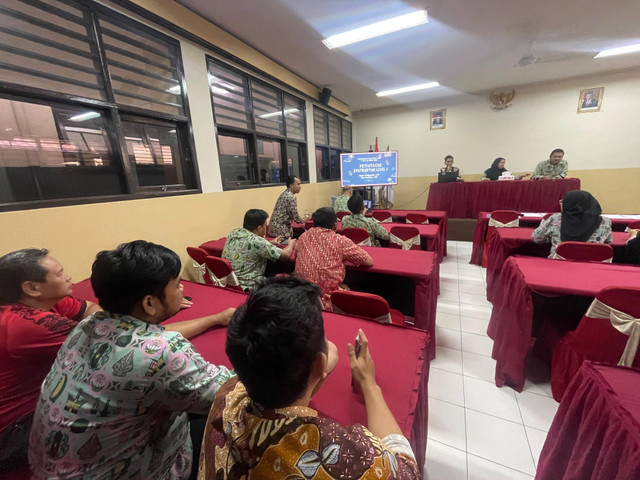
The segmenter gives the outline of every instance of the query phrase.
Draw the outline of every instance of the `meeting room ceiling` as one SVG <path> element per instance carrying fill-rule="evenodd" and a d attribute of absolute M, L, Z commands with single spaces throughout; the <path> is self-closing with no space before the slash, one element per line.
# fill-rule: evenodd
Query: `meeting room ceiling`
<path fill-rule="evenodd" d="M 640 53 L 597 59 L 593 58 L 596 53 L 604 49 L 640 43 L 640 0 L 537 0 L 533 2 L 519 0 L 177 0 L 182 4 L 320 88 L 329 87 L 335 96 L 356 111 L 424 101 L 461 95 L 506 90 L 523 85 L 640 67 Z M 328 50 L 320 40 L 330 35 L 420 9 L 428 10 L 429 23 L 333 50 Z M 441 87 L 384 98 L 376 97 L 376 91 L 429 82 L 438 81 Z"/>

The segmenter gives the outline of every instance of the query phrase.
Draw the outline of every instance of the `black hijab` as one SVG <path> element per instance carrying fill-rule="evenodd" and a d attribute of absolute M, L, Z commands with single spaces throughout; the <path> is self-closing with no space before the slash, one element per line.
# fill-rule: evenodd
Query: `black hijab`
<path fill-rule="evenodd" d="M 575 190 L 566 193 L 563 197 L 560 229 L 561 237 L 561 241 L 575 241 L 584 242 L 588 240 L 593 233 L 599 226 L 601 222 L 601 207 L 598 202 L 589 192 L 580 190 Z"/>
<path fill-rule="evenodd" d="M 498 168 L 499 163 L 504 159 L 500 157 L 494 160 L 490 168 L 484 171 L 485 176 L 491 180 L 496 180 L 500 177 L 502 173 L 508 171 L 504 168 Z"/>

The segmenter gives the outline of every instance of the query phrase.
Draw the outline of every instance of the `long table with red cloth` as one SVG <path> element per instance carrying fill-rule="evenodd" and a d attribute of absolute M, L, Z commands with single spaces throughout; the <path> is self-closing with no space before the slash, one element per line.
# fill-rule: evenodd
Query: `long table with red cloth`
<path fill-rule="evenodd" d="M 482 257 L 484 244 L 490 216 L 490 212 L 481 212 L 478 216 L 474 232 L 472 250 L 470 264 L 482 265 Z M 603 215 L 611 220 L 613 232 L 623 232 L 630 223 L 640 221 L 640 215 Z M 545 213 L 523 213 L 519 220 L 520 227 L 536 227 L 540 224 Z"/>
<path fill-rule="evenodd" d="M 499 388 L 506 384 L 518 391 L 522 391 L 525 379 L 525 359 L 530 348 L 534 316 L 539 320 L 539 316 L 543 310 L 534 300 L 533 296 L 537 295 L 543 300 L 547 297 L 559 297 L 573 295 L 592 299 L 602 289 L 609 286 L 633 287 L 640 288 L 640 267 L 596 262 L 581 262 L 561 261 L 544 258 L 512 256 L 507 259 L 497 280 L 492 301 L 493 307 L 487 333 L 494 341 L 492 356 L 496 361 L 495 382 Z M 584 311 L 574 312 L 579 318 Z"/>
<path fill-rule="evenodd" d="M 426 351 L 430 343 L 428 335 L 422 330 L 382 324 L 356 317 L 323 312 L 326 337 L 338 346 L 339 360 L 333 373 L 329 376 L 320 390 L 311 400 L 310 407 L 318 411 L 319 415 L 331 418 L 344 425 L 359 424 L 366 425 L 367 421 L 363 397 L 352 392 L 350 366 L 346 350 L 347 343 L 353 344 L 359 328 L 365 332 L 370 342 L 370 350 L 376 366 L 376 379 L 384 394 L 387 403 L 403 433 L 410 441 L 419 464 L 419 471 L 423 471 L 426 449 L 428 418 L 428 394 L 429 360 Z M 192 297 L 193 305 L 189 308 L 182 310 L 165 323 L 170 323 L 203 317 L 230 307 L 237 307 L 247 299 L 246 294 L 222 288 L 203 285 L 183 280 L 184 295 Z M 217 365 L 232 367 L 225 353 L 226 328 L 213 328 L 189 340 L 205 360 Z M 79 298 L 96 301 L 88 279 L 74 285 L 73 295 Z"/>
<path fill-rule="evenodd" d="M 426 210 L 445 210 L 450 218 L 476 218 L 480 212 L 491 211 L 501 209 L 534 212 L 559 212 L 559 201 L 567 191 L 580 189 L 580 180 L 576 178 L 558 180 L 514 181 L 492 181 L 437 183 L 431 183 Z"/>
<path fill-rule="evenodd" d="M 597 480 L 638 480 L 640 476 L 640 393 L 640 370 L 594 363 L 586 361 L 582 366 L 565 393 L 546 438 L 538 464 L 536 480 L 584 479 Z"/>
<path fill-rule="evenodd" d="M 437 224 L 409 224 L 385 222 L 379 224 L 386 230 L 390 232 L 390 231 L 393 226 L 411 226 L 416 228 L 420 236 L 422 250 L 430 251 L 436 253 L 438 257 L 438 261 L 442 262 L 445 252 L 446 241 L 442 244 L 442 237 L 440 231 L 441 227 Z"/>
<path fill-rule="evenodd" d="M 495 234 L 491 242 L 488 247 L 487 258 L 486 285 L 487 283 L 487 299 L 492 300 L 496 292 L 495 289 L 496 279 L 500 274 L 503 265 L 507 258 L 514 255 L 545 257 L 549 255 L 551 247 L 551 243 L 539 244 L 534 243 L 530 238 L 534 228 L 518 227 L 513 228 L 497 228 Z M 614 253 L 613 260 L 614 263 L 622 263 L 624 256 L 624 251 L 628 235 L 623 232 L 613 232 L 613 241 L 611 245 Z"/>

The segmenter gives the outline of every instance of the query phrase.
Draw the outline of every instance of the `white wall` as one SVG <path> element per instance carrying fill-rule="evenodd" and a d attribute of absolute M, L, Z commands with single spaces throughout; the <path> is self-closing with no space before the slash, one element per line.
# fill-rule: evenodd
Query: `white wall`
<path fill-rule="evenodd" d="M 507 158 L 507 167 L 514 172 L 531 172 L 539 161 L 547 158 L 553 148 L 564 148 L 570 170 L 640 167 L 640 69 L 612 74 L 581 78 L 547 84 L 516 88 L 516 96 L 510 107 L 502 111 L 492 111 L 488 92 L 480 95 L 472 95 L 408 107 L 402 106 L 358 112 L 354 116 L 358 151 L 366 151 L 377 135 L 379 145 L 399 150 L 399 173 L 402 178 L 433 175 L 443 164 L 444 155 L 451 154 L 462 173 L 480 173 L 489 167 L 494 158 L 501 156 Z M 601 112 L 576 114 L 580 89 L 605 86 Z M 429 112 L 440 108 L 447 108 L 446 130 L 429 130 Z"/>

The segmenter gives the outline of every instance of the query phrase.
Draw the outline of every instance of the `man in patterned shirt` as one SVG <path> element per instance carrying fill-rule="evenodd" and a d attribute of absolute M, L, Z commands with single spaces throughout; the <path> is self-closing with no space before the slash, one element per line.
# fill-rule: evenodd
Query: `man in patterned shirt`
<path fill-rule="evenodd" d="M 166 247 L 139 240 L 99 253 L 93 265 L 91 283 L 100 304 L 106 311 L 97 313 L 81 322 L 70 332 L 42 386 L 30 436 L 29 461 L 34 477 L 39 479 L 58 478 L 187 479 L 192 467 L 192 450 L 187 413 L 206 414 L 220 385 L 233 376 L 225 367 L 217 367 L 206 362 L 187 339 L 214 325 L 226 325 L 235 309 L 229 309 L 217 315 L 161 326 L 161 322 L 171 317 L 180 309 L 183 298 L 180 280 L 181 263 L 177 255 Z"/>
<path fill-rule="evenodd" d="M 548 160 L 541 161 L 536 167 L 531 178 L 532 179 L 562 179 L 566 177 L 568 173 L 568 165 L 567 161 L 563 159 L 565 151 L 559 148 L 558 148 L 552 151 Z"/>
<path fill-rule="evenodd" d="M 283 250 L 276 245 L 282 241 L 282 236 L 269 241 L 264 238 L 268 228 L 268 215 L 266 211 L 259 209 L 250 209 L 245 214 L 242 228 L 236 228 L 228 235 L 221 257 L 229 261 L 243 289 L 252 289 L 256 283 L 264 278 L 267 261 L 288 260 L 297 241 L 292 238 Z"/>
<path fill-rule="evenodd" d="M 372 479 L 405 480 L 420 478 L 414 454 L 386 403 L 381 389 L 376 382 L 374 364 L 369 351 L 367 337 L 361 329 L 358 334 L 360 349 L 348 344 L 347 349 L 353 380 L 361 389 L 367 413 L 368 425 L 344 426 L 330 419 L 321 417 L 309 405 L 310 400 L 336 366 L 338 359 L 337 347 L 325 338 L 318 286 L 290 277 L 280 278 L 276 277 L 250 294 L 246 303 L 240 307 L 230 322 L 227 333 L 226 352 L 238 375 L 220 388 L 209 415 L 201 453 L 199 478 L 210 480 L 249 478 L 277 480 L 294 479 L 322 480 L 337 479 Z"/>
<path fill-rule="evenodd" d="M 336 198 L 334 205 L 334 210 L 337 212 L 348 212 L 349 210 L 347 203 L 351 197 L 353 193 L 353 186 L 345 186 L 342 190 L 342 194 Z"/>
<path fill-rule="evenodd" d="M 389 240 L 389 232 L 382 227 L 374 218 L 364 217 L 365 209 L 363 199 L 359 194 L 355 194 L 348 200 L 348 207 L 352 214 L 343 218 L 342 223 L 342 228 L 365 228 L 369 233 L 371 244 L 379 247 L 380 243 L 378 239 Z"/>
<path fill-rule="evenodd" d="M 271 221 L 268 228 L 269 236 L 274 237 L 282 237 L 286 239 L 290 238 L 292 234 L 292 230 L 291 226 L 293 222 L 303 223 L 305 219 L 301 218 L 297 209 L 297 201 L 294 195 L 300 192 L 301 188 L 301 183 L 299 178 L 295 177 L 288 177 L 286 181 L 287 188 L 278 198 L 271 217 Z"/>
<path fill-rule="evenodd" d="M 336 233 L 337 215 L 331 207 L 324 207 L 317 210 L 313 215 L 314 227 L 305 232 L 298 240 L 296 247 L 296 259 L 295 274 L 320 286 L 322 293 L 322 302 L 325 310 L 331 310 L 331 293 L 340 289 L 345 276 L 345 262 L 348 261 L 353 264 L 367 267 L 373 265 L 373 261 L 367 252 L 358 246 L 351 239 Z"/>

